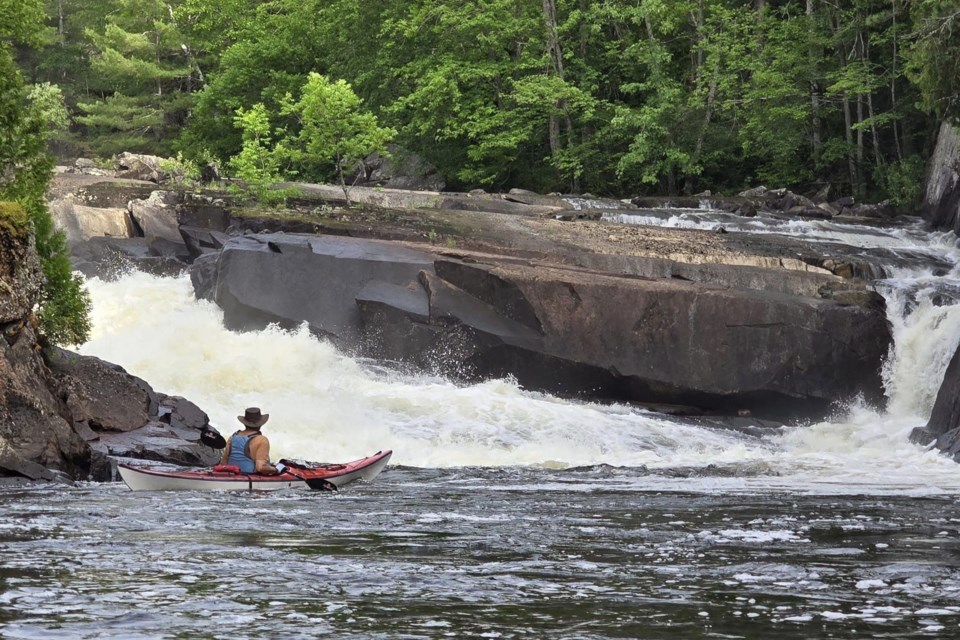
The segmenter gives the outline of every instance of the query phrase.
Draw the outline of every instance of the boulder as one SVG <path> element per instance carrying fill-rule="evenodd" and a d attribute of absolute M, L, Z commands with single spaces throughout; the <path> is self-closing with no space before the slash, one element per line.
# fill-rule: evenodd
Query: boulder
<path fill-rule="evenodd" d="M 535 217 L 549 214 L 571 206 L 554 198 L 540 198 L 552 204 L 525 204 L 514 199 L 508 200 L 499 194 L 490 194 L 478 188 L 468 193 L 442 193 L 426 191 L 411 191 L 403 189 L 355 186 L 350 188 L 349 192 L 352 205 L 398 210 L 413 209 L 435 209 L 497 213 Z M 298 183 L 279 183 L 278 188 L 299 191 L 299 196 L 289 199 L 288 203 L 301 210 L 308 209 L 313 212 L 324 208 L 347 206 L 340 186 L 330 185 Z"/>
<path fill-rule="evenodd" d="M 389 242 L 356 240 L 336 237 L 287 234 L 265 234 L 233 238 L 224 247 L 217 262 L 216 301 L 224 310 L 224 322 L 232 329 L 258 329 L 273 321 L 290 328 L 306 321 L 314 329 L 333 336 L 343 344 L 356 344 L 359 337 L 359 312 L 353 300 L 362 288 L 372 280 L 404 285 L 416 280 L 419 272 L 432 267 L 432 256 Z"/>
<path fill-rule="evenodd" d="M 769 190 L 764 186 L 757 186 L 759 187 L 752 188 L 739 193 L 738 196 L 744 198 L 761 198 L 766 196 Z"/>
<path fill-rule="evenodd" d="M 108 280 L 114 279 L 130 270 L 135 269 L 160 276 L 172 276 L 183 272 L 188 266 L 186 260 L 189 256 L 185 245 L 169 243 L 161 239 L 157 239 L 152 243 L 141 237 L 129 238 L 117 238 L 96 237 L 72 247 L 71 260 L 74 267 L 89 277 L 97 277 Z"/>
<path fill-rule="evenodd" d="M 179 198 L 175 192 L 161 191 L 153 191 L 147 199 L 131 200 L 127 206 L 138 231 L 137 235 L 152 240 L 156 238 L 162 238 L 180 244 L 184 243 L 179 231 L 178 213 L 175 205 L 178 204 Z"/>
<path fill-rule="evenodd" d="M 109 456 L 123 458 L 132 458 L 169 463 L 187 466 L 210 466 L 217 463 L 221 457 L 219 452 L 204 445 L 199 442 L 199 432 L 194 440 L 185 442 L 180 432 L 159 421 L 152 421 L 133 432 L 102 433 L 90 446 L 93 450 Z"/>
<path fill-rule="evenodd" d="M 179 229 L 185 248 L 188 253 L 190 260 L 194 260 L 205 253 L 218 252 L 231 237 L 224 233 L 206 228 L 185 225 L 181 225 Z"/>
<path fill-rule="evenodd" d="M 73 430 L 87 441 L 93 450 L 109 456 L 147 459 L 187 465 L 211 465 L 219 459 L 218 453 L 199 443 L 202 430 L 211 428 L 206 414 L 188 400 L 155 392 L 147 382 L 126 372 L 123 368 L 91 356 L 83 356 L 60 348 L 48 352 L 48 361 L 53 377 L 53 385 L 71 417 Z"/>
<path fill-rule="evenodd" d="M 117 168 L 116 177 L 130 179 L 142 180 L 159 183 L 163 180 L 166 174 L 162 168 L 165 159 L 157 156 L 124 152 L 115 159 Z"/>
<path fill-rule="evenodd" d="M 77 203 L 74 197 L 70 196 L 52 201 L 49 207 L 55 226 L 66 234 L 68 244 L 72 246 L 94 237 L 104 237 L 127 238 L 136 235 L 127 209 L 109 207 L 105 208 L 85 206 Z"/>
<path fill-rule="evenodd" d="M 915 428 L 910 437 L 913 442 L 924 445 L 934 444 L 937 448 L 960 462 L 960 347 L 958 347 L 947 368 L 930 417 L 926 426 Z"/>
<path fill-rule="evenodd" d="M 48 359 L 50 367 L 58 384 L 60 394 L 73 420 L 73 424 L 88 428 L 94 432 L 113 431 L 130 431 L 143 427 L 158 410 L 157 399 L 151 388 L 143 381 L 130 375 L 121 367 L 90 356 L 83 356 L 61 349 L 54 349 Z"/>
<path fill-rule="evenodd" d="M 928 220 L 934 228 L 953 231 L 960 235 L 960 128 L 947 122 L 942 122 L 933 156 L 929 161 L 926 179 L 926 185 L 922 209 L 924 218 Z"/>
<path fill-rule="evenodd" d="M 847 208 L 846 215 L 865 218 L 891 219 L 896 215 L 894 208 L 888 203 L 882 202 L 874 204 L 855 204 Z"/>
<path fill-rule="evenodd" d="M 29 233 L 19 233 L 11 226 L 0 223 L 0 337 L 0 448 L 0 475 L 33 480 L 112 479 L 112 464 L 106 454 L 121 455 L 192 464 L 211 464 L 219 455 L 198 443 L 207 417 L 188 401 L 156 394 L 146 382 L 127 373 L 121 368 L 98 359 L 55 348 L 41 351 L 33 313 L 44 276 Z M 163 428 L 162 439 L 157 430 Z"/>
<path fill-rule="evenodd" d="M 410 190 L 435 191 L 442 191 L 445 187 L 445 181 L 434 166 L 416 154 L 393 145 L 388 146 L 389 155 L 374 154 L 365 160 L 365 181 L 369 183 L 378 184 L 388 188 Z"/>
<path fill-rule="evenodd" d="M 341 346 L 371 357 L 398 361 L 470 380 L 512 375 L 528 388 L 564 394 L 598 395 L 619 400 L 689 405 L 735 414 L 740 409 L 775 418 L 823 417 L 834 403 L 861 394 L 872 402 L 883 402 L 879 368 L 891 341 L 881 298 L 867 293 L 868 305 L 855 298 L 833 300 L 766 291 L 726 289 L 682 280 L 627 277 L 462 252 L 455 259 L 438 249 L 348 238 L 264 234 L 228 240 L 204 289 L 224 310 L 225 323 L 234 328 L 253 329 L 274 322 L 290 327 L 306 321 L 315 333 L 332 337 Z M 204 261 L 204 269 L 214 268 L 213 258 Z"/>
<path fill-rule="evenodd" d="M 231 216 L 225 202 L 217 198 L 197 197 L 188 197 L 178 208 L 178 221 L 180 225 L 196 227 L 213 231 L 224 232 L 231 225 Z"/>
<path fill-rule="evenodd" d="M 220 253 L 207 253 L 200 256 L 195 259 L 189 268 L 191 282 L 198 300 L 207 300 L 214 301 L 216 296 L 217 276 L 217 265 Z"/>
<path fill-rule="evenodd" d="M 33 307 L 44 281 L 44 277 L 38 255 L 31 248 L 33 241 L 31 232 L 25 232 L 21 235 L 15 235 L 3 225 L 2 217 L 5 213 L 0 208 L 0 325 L 4 330 L 4 336 L 8 345 L 12 345 L 19 334 L 29 322 Z"/>

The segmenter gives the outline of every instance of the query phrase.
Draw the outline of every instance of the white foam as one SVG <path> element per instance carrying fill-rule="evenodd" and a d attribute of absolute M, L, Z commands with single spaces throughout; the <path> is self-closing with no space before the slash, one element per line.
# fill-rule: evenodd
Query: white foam
<path fill-rule="evenodd" d="M 214 425 L 226 434 L 239 426 L 236 417 L 246 406 L 259 406 L 272 415 L 265 431 L 272 440 L 273 456 L 342 461 L 388 448 L 395 449 L 394 463 L 426 467 L 542 465 L 552 467 L 604 464 L 649 468 L 727 466 L 750 471 L 745 477 L 672 478 L 641 476 L 624 480 L 624 487 L 681 487 L 688 490 L 732 491 L 763 487 L 829 492 L 859 491 L 917 493 L 960 492 L 960 477 L 952 460 L 906 442 L 910 428 L 919 424 L 917 416 L 881 415 L 860 406 L 834 422 L 792 429 L 778 438 L 756 439 L 733 432 L 685 425 L 625 406 L 570 402 L 524 391 L 508 379 L 463 386 L 442 379 L 385 372 L 339 354 L 331 345 L 313 338 L 306 329 L 290 332 L 273 329 L 248 333 L 230 333 L 222 327 L 222 312 L 212 303 L 195 301 L 188 278 L 159 278 L 137 272 L 111 283 L 92 280 L 88 283 L 94 302 L 93 337 L 79 351 L 115 362 L 151 383 L 160 392 L 186 396 L 208 412 Z"/>

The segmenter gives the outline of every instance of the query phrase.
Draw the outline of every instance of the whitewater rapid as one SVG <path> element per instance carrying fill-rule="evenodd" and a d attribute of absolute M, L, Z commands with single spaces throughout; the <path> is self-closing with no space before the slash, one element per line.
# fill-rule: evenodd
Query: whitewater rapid
<path fill-rule="evenodd" d="M 402 374 L 340 353 L 330 344 L 312 337 L 306 329 L 287 331 L 274 328 L 239 334 L 224 329 L 221 310 L 211 302 L 196 300 L 188 277 L 160 278 L 135 271 L 111 283 L 93 279 L 86 283 L 93 299 L 92 336 L 78 351 L 114 362 L 148 381 L 159 392 L 187 397 L 209 414 L 212 423 L 225 434 L 239 427 L 236 417 L 246 406 L 259 406 L 272 417 L 267 428 L 274 456 L 343 462 L 387 448 L 395 450 L 393 463 L 426 468 L 471 466 L 494 467 L 533 466 L 552 468 L 607 464 L 619 467 L 645 467 L 653 473 L 626 479 L 622 483 L 712 491 L 764 488 L 812 492 L 854 492 L 923 494 L 960 493 L 960 467 L 943 456 L 907 442 L 910 430 L 926 421 L 949 355 L 960 340 L 960 308 L 913 302 L 910 314 L 895 329 L 897 348 L 885 374 L 891 396 L 890 410 L 882 414 L 863 406 L 840 407 L 833 421 L 786 428 L 781 434 L 758 438 L 722 429 L 698 427 L 628 406 L 575 402 L 526 391 L 509 379 L 462 386 L 436 377 Z"/>

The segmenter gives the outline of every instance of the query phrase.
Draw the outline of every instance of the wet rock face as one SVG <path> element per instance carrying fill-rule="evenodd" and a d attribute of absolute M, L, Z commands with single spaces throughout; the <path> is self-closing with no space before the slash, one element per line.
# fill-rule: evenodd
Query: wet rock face
<path fill-rule="evenodd" d="M 960 235 L 960 129 L 945 122 L 941 126 L 934 155 L 929 164 L 923 210 L 924 216 L 935 228 L 954 231 Z"/>
<path fill-rule="evenodd" d="M 199 443 L 200 431 L 207 424 L 206 415 L 186 400 L 159 395 L 146 383 L 112 364 L 56 348 L 41 354 L 32 311 L 42 284 L 42 272 L 29 235 L 15 236 L 0 225 L 0 387 L 0 476 L 19 476 L 32 480 L 111 479 L 111 456 L 122 456 L 198 465 L 212 464 L 219 454 Z"/>
<path fill-rule="evenodd" d="M 168 396 L 155 392 L 147 382 L 128 373 L 121 367 L 91 356 L 83 356 L 61 349 L 56 349 L 47 354 L 53 381 L 53 386 L 65 407 L 74 431 L 82 437 L 95 452 L 115 457 L 135 458 L 201 466 L 214 464 L 219 458 L 219 453 L 199 443 L 202 429 L 210 427 L 207 416 L 195 405 L 184 398 Z"/>
<path fill-rule="evenodd" d="M 960 346 L 949 364 L 939 391 L 929 420 L 926 426 L 914 429 L 910 437 L 911 441 L 923 445 L 934 444 L 937 448 L 960 462 Z"/>
<path fill-rule="evenodd" d="M 291 327 L 307 321 L 314 333 L 331 337 L 340 347 L 371 357 L 402 361 L 413 366 L 473 380 L 513 374 L 524 387 L 562 394 L 691 405 L 734 414 L 742 410 L 775 418 L 822 417 L 833 403 L 861 393 L 869 400 L 881 402 L 880 365 L 891 340 L 880 297 L 864 293 L 870 300 L 834 300 L 774 292 L 722 288 L 683 280 L 629 277 L 466 252 L 454 256 L 442 250 L 347 238 L 263 234 L 228 240 L 217 261 L 205 260 L 197 296 L 213 298 L 224 310 L 226 323 L 235 328 L 259 328 L 273 321 Z"/>
<path fill-rule="evenodd" d="M 83 472 L 89 464 L 89 450 L 60 414 L 57 398 L 50 392 L 48 372 L 37 350 L 36 324 L 31 313 L 42 284 L 42 274 L 39 261 L 28 235 L 16 236 L 0 224 L 0 330 L 3 338 L 0 342 L 0 475 L 18 475 L 33 479 L 55 480 L 58 476 L 51 470 L 59 470 L 71 475 Z"/>

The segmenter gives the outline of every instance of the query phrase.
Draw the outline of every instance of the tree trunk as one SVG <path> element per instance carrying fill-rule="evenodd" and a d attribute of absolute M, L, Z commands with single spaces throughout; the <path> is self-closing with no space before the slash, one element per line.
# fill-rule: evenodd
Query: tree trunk
<path fill-rule="evenodd" d="M 868 116 L 871 121 L 871 131 L 872 141 L 875 158 L 875 162 L 878 166 L 883 164 L 884 160 L 882 156 L 879 140 L 877 128 L 874 122 L 874 115 L 872 93 L 867 95 L 867 100 Z"/>
<path fill-rule="evenodd" d="M 547 51 L 553 73 L 561 80 L 564 80 L 563 56 L 557 29 L 556 5 L 554 0 L 543 0 L 542 5 L 547 36 Z M 551 153 L 555 154 L 563 149 L 560 128 L 560 122 L 557 116 L 551 116 L 549 122 L 549 140 Z M 571 149 L 574 144 L 574 133 L 572 121 L 567 110 L 567 106 L 564 100 L 558 100 L 555 105 L 558 111 L 562 113 L 568 141 L 568 145 Z M 571 185 L 574 192 L 578 191 L 578 179 L 574 174 L 571 178 Z"/>
<path fill-rule="evenodd" d="M 821 136 L 820 101 L 820 88 L 817 79 L 813 78 L 810 82 L 810 95 L 812 119 L 811 124 L 811 136 L 812 154 L 815 161 L 820 159 L 822 144 Z M 809 54 L 811 71 L 815 76 L 817 72 L 817 62 L 821 55 L 814 39 L 816 35 L 816 30 L 814 26 L 814 19 L 816 11 L 815 0 L 806 0 L 806 14 L 810 21 L 810 36 L 811 40 Z"/>
<path fill-rule="evenodd" d="M 704 115 L 696 143 L 692 160 L 693 165 L 698 162 L 704 146 L 706 133 L 712 116 L 712 110 L 715 99 L 717 86 L 716 80 L 710 86 L 707 97 Z M 684 191 L 686 195 L 691 195 L 693 191 L 693 176 L 687 175 L 684 180 Z"/>
<path fill-rule="evenodd" d="M 951 230 L 960 234 L 960 129 L 946 121 L 942 121 L 934 152 L 929 162 L 922 210 L 924 218 L 936 229 Z"/>
<path fill-rule="evenodd" d="M 897 104 L 896 89 L 898 46 L 897 25 L 897 0 L 891 0 L 893 27 L 892 26 L 893 36 L 892 68 L 890 88 L 891 100 L 891 111 L 896 114 Z M 894 139 L 894 144 L 898 160 L 903 161 L 903 152 L 898 129 L 898 123 L 896 118 L 892 122 L 892 128 Z"/>
<path fill-rule="evenodd" d="M 866 96 L 867 115 L 871 123 L 871 132 L 872 144 L 874 152 L 874 161 L 879 167 L 883 162 L 882 153 L 880 147 L 877 128 L 875 123 L 872 94 L 872 89 Z M 871 54 L 869 37 L 864 38 L 861 34 L 860 54 L 861 60 L 865 67 L 869 68 L 869 61 Z"/>
<path fill-rule="evenodd" d="M 859 195 L 860 188 L 858 170 L 856 159 L 853 136 L 853 126 L 851 110 L 850 99 L 846 91 L 841 93 L 844 118 L 844 131 L 848 150 L 847 155 L 851 186 L 851 193 L 855 195 Z M 837 48 L 840 70 L 844 71 L 847 65 L 847 56 L 842 42 Z M 840 29 L 839 20 L 840 19 L 838 15 L 834 26 L 837 33 Z"/>
<path fill-rule="evenodd" d="M 551 115 L 549 119 L 548 128 L 549 143 L 551 154 L 554 154 L 561 150 L 560 131 L 559 123 L 556 116 Z"/>
<path fill-rule="evenodd" d="M 345 197 L 346 202 L 346 206 L 349 210 L 351 203 L 349 195 L 349 190 L 346 184 L 343 168 L 343 159 L 339 152 L 336 157 L 336 166 L 340 185 Z"/>

